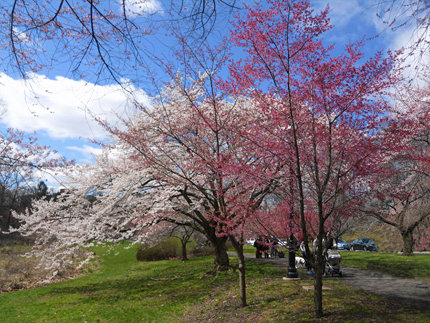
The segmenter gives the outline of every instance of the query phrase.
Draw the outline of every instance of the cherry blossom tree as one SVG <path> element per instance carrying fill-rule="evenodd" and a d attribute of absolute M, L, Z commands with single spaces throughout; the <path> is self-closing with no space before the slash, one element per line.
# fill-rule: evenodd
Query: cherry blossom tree
<path fill-rule="evenodd" d="M 270 238 L 278 240 L 280 246 L 284 247 L 288 246 L 287 240 L 293 230 L 294 235 L 299 238 L 301 237 L 301 232 L 299 229 L 299 222 L 297 217 L 290 218 L 290 198 L 284 194 L 281 194 L 281 190 L 279 186 L 274 192 L 267 196 L 259 209 L 248 218 L 246 225 L 247 229 L 245 230 L 250 237 L 255 237 L 262 236 L 270 240 Z"/>
<path fill-rule="evenodd" d="M 381 170 L 372 180 L 371 184 L 373 188 L 363 209 L 366 213 L 375 217 L 384 223 L 398 229 L 403 241 L 403 255 L 408 256 L 412 255 L 414 244 L 414 235 L 425 231 L 426 223 L 430 215 L 428 201 L 430 191 L 429 182 L 430 169 L 429 158 L 429 136 L 428 121 L 430 117 L 428 99 L 429 95 L 427 83 L 420 85 L 412 86 L 408 84 L 393 96 L 396 101 L 396 119 L 402 126 L 403 131 L 409 139 L 404 149 L 388 162 L 381 164 Z"/>
<path fill-rule="evenodd" d="M 415 242 L 416 245 L 418 250 L 426 251 L 430 251 L 430 221 L 428 218 L 427 220 L 423 222 L 420 226 L 417 227 L 418 236 Z"/>
<path fill-rule="evenodd" d="M 232 78 L 231 87 L 253 98 L 267 122 L 262 136 L 257 131 L 259 147 L 263 145 L 274 155 L 277 162 L 282 161 L 291 169 L 285 175 L 293 184 L 295 206 L 294 211 L 299 217 L 303 237 L 308 237 L 307 215 L 314 213 L 316 217 L 317 249 L 315 259 L 311 260 L 315 268 L 315 312 L 317 317 L 323 316 L 322 299 L 322 269 L 324 253 L 322 242 L 330 228 L 331 219 L 339 215 L 348 204 L 360 200 L 355 198 L 362 190 L 363 178 L 374 171 L 376 165 L 390 157 L 394 149 L 404 141 L 400 136 L 396 137 L 383 127 L 390 118 L 390 104 L 383 96 L 397 78 L 394 55 L 388 54 L 386 58 L 380 53 L 368 60 L 364 60 L 361 50 L 363 42 L 349 44 L 342 55 L 335 57 L 332 53 L 333 46 L 325 46 L 322 41 L 322 35 L 331 28 L 328 16 L 329 8 L 319 13 L 314 13 L 308 1 L 275 1 L 268 1 L 267 9 L 258 5 L 246 8 L 246 12 L 234 22 L 231 41 L 244 50 L 245 57 L 232 62 L 230 69 Z M 305 238 L 307 256 L 312 259 L 308 244 Z"/>
<path fill-rule="evenodd" d="M 59 157 L 58 153 L 54 150 L 50 150 L 48 146 L 42 146 L 37 143 L 37 138 L 35 135 L 31 136 L 26 135 L 24 132 L 12 129 L 7 129 L 5 134 L 0 134 L 0 143 L 1 147 L 0 162 L 2 167 L 10 173 L 21 173 L 22 177 L 29 179 L 32 173 L 35 169 L 49 169 L 53 170 L 66 162 L 64 158 Z"/>
<path fill-rule="evenodd" d="M 149 107 L 136 103 L 139 113 L 130 120 L 123 120 L 127 131 L 104 124 L 107 130 L 131 148 L 132 152 L 129 158 L 142 167 L 150 169 L 156 181 L 162 183 L 163 191 L 169 193 L 161 198 L 161 206 L 151 208 L 150 212 L 173 224 L 190 225 L 206 236 L 215 249 L 215 264 L 217 268 L 230 267 L 225 247 L 227 239 L 231 241 L 238 255 L 241 306 L 246 306 L 245 263 L 243 252 L 243 238 L 246 231 L 246 221 L 256 213 L 266 196 L 281 184 L 273 174 L 273 162 L 268 163 L 269 157 L 266 151 L 257 149 L 238 129 L 253 128 L 261 121 L 252 101 L 244 95 L 231 96 L 223 80 L 218 76 L 228 56 L 228 46 L 223 42 L 213 49 L 208 43 L 199 44 L 198 48 L 178 31 L 177 36 L 180 45 L 174 58 L 181 64 L 177 72 L 171 67 L 177 65 L 160 61 L 171 80 L 161 90 Z M 275 165 L 277 171 L 281 171 L 283 164 Z"/>
<path fill-rule="evenodd" d="M 191 242 L 191 239 L 194 232 L 193 228 L 182 225 L 174 225 L 169 235 L 171 237 L 178 238 L 181 244 L 181 259 L 182 261 L 186 261 L 188 260 L 187 251 L 187 247 L 186 249 L 187 244 Z"/>
<path fill-rule="evenodd" d="M 7 231 L 9 226 L 12 222 L 11 211 L 16 210 L 20 200 L 25 194 L 32 193 L 31 186 L 32 182 L 40 180 L 38 173 L 55 176 L 61 169 L 61 167 L 70 163 L 63 158 L 55 151 L 49 149 L 49 147 L 38 144 L 36 135 L 28 136 L 24 132 L 11 129 L 7 129 L 5 133 L 0 135 L 0 193 L 2 212 L 2 229 Z"/>
<path fill-rule="evenodd" d="M 167 85 L 150 107 L 138 106 L 140 113 L 125 121 L 125 126 L 116 128 L 108 124 L 103 124 L 112 134 L 112 154 L 119 153 L 120 157 L 115 162 L 100 156 L 95 166 L 73 167 L 76 185 L 70 186 L 69 192 L 58 201 L 40 200 L 32 211 L 21 218 L 26 223 L 21 227 L 23 231 L 38 233 L 40 246 L 55 241 L 58 245 L 52 254 L 61 254 L 60 249 L 66 252 L 59 263 L 66 261 L 72 246 L 84 245 L 90 241 L 113 241 L 132 239 L 137 242 L 146 242 L 151 234 L 160 228 L 159 224 L 165 222 L 176 225 L 187 226 L 205 235 L 215 250 L 215 267 L 221 269 L 230 267 L 225 243 L 229 238 L 238 253 L 240 281 L 241 304 L 246 306 L 245 263 L 243 252 L 243 238 L 246 228 L 246 220 L 257 211 L 267 195 L 279 185 L 271 173 L 267 159 L 236 131 L 257 122 L 259 118 L 251 101 L 245 97 L 223 97 L 221 91 L 215 91 L 218 82 L 214 74 L 201 74 L 197 80 L 177 78 Z M 44 235 L 37 230 L 45 230 Z M 52 226 L 45 225 L 52 221 Z"/>
<path fill-rule="evenodd" d="M 61 183 L 66 187 L 61 193 L 53 198 L 41 198 L 33 201 L 32 206 L 23 213 L 17 212 L 13 215 L 22 222 L 19 228 L 9 230 L 34 239 L 34 245 L 30 254 L 41 259 L 39 266 L 42 266 L 52 274 L 48 281 L 61 274 L 63 268 L 71 263 L 72 259 L 82 246 L 88 247 L 96 243 L 109 243 L 113 244 L 126 240 L 147 245 L 154 245 L 165 239 L 172 230 L 172 226 L 185 225 L 187 221 L 181 222 L 181 217 L 176 217 L 174 225 L 170 221 L 166 223 L 164 216 L 159 215 L 160 211 L 172 207 L 168 200 L 172 195 L 177 194 L 176 190 L 165 190 L 162 184 L 155 180 L 150 170 L 145 169 L 127 159 L 129 150 L 122 145 L 113 144 L 104 146 L 103 153 L 96 157 L 96 162 L 91 165 L 75 165 L 62 170 L 69 180 Z M 89 253 L 82 263 L 87 263 L 93 254 Z"/>
<path fill-rule="evenodd" d="M 163 208 L 150 210 L 161 215 L 165 221 L 177 222 L 178 214 L 192 220 L 205 230 L 205 234 L 215 248 L 225 254 L 225 241 L 228 237 L 237 251 L 239 262 L 241 304 L 246 306 L 245 279 L 245 263 L 243 253 L 243 237 L 245 220 L 258 209 L 265 197 L 278 183 L 272 176 L 265 157 L 251 147 L 248 140 L 244 140 L 237 129 L 242 129 L 258 120 L 252 102 L 245 97 L 223 97 L 221 92 L 217 90 L 217 79 L 214 74 L 202 74 L 199 79 L 185 79 L 178 77 L 168 84 L 152 107 L 140 107 L 141 113 L 127 123 L 127 131 L 109 128 L 122 140 L 133 148 L 130 158 L 144 167 L 152 170 L 155 179 L 175 194 L 163 201 Z M 218 239 L 223 239 L 220 246 Z"/>
<path fill-rule="evenodd" d="M 424 175 L 416 167 L 411 167 L 411 161 L 409 160 L 402 163 L 399 161 L 395 164 L 386 165 L 389 173 L 379 187 L 374 187 L 375 197 L 367 204 L 364 212 L 377 218 L 382 222 L 397 229 L 401 236 L 403 241 L 403 256 L 410 256 L 413 254 L 414 244 L 414 232 L 417 232 L 417 227 L 423 224 L 430 217 L 428 200 L 429 198 L 429 181 L 428 177 Z M 409 163 L 409 166 L 404 165 Z"/>
<path fill-rule="evenodd" d="M 70 264 L 73 257 L 82 246 L 91 246 L 94 242 L 111 243 L 132 239 L 137 242 L 146 242 L 144 229 L 151 223 L 151 219 L 144 219 L 145 213 L 150 204 L 149 200 L 142 198 L 144 191 L 153 189 L 151 178 L 147 172 L 133 169 L 118 157 L 118 149 L 113 152 L 107 146 L 103 154 L 98 157 L 96 163 L 92 165 L 73 165 L 63 169 L 63 173 L 67 176 L 68 180 L 62 183 L 66 188 L 58 195 L 52 198 L 43 197 L 32 201 L 32 207 L 27 209 L 25 213 L 14 213 L 15 217 L 21 221 L 21 225 L 10 232 L 16 231 L 23 235 L 34 238 L 34 244 L 30 255 L 40 257 L 40 264 L 53 275 L 48 280 L 59 275 L 64 267 Z M 81 264 L 87 263 L 92 256 L 91 252 Z"/>

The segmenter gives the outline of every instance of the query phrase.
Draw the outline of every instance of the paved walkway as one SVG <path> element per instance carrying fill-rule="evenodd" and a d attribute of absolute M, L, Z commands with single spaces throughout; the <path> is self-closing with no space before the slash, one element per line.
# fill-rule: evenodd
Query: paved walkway
<path fill-rule="evenodd" d="M 399 278 L 386 274 L 353 268 L 345 267 L 343 265 L 342 269 L 343 277 L 329 277 L 332 279 L 341 280 L 347 284 L 367 291 L 379 295 L 394 299 L 406 303 L 413 308 L 416 308 L 421 310 L 430 311 L 430 282 L 412 279 Z"/>
<path fill-rule="evenodd" d="M 342 266 L 342 277 L 328 277 L 323 279 L 333 279 L 342 281 L 347 284 L 367 291 L 375 294 L 380 295 L 400 301 L 409 305 L 410 307 L 426 311 L 430 311 L 430 281 L 426 281 L 400 278 L 386 274 Z M 287 269 L 288 265 L 288 258 L 271 258 L 267 259 L 261 259 L 265 261 L 271 261 L 284 264 Z M 246 255 L 246 257 L 255 258 L 255 255 Z"/>

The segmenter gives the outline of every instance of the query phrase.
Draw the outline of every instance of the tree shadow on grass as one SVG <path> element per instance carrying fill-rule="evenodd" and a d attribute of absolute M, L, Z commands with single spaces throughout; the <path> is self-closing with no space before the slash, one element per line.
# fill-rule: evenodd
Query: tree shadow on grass
<path fill-rule="evenodd" d="M 153 278 L 134 276 L 136 277 L 126 277 L 114 279 L 107 279 L 103 281 L 84 283 L 79 286 L 65 286 L 53 288 L 51 294 L 78 294 L 87 301 L 110 303 L 122 299 L 142 299 L 144 298 L 169 299 L 169 301 L 180 300 L 192 300 L 206 295 L 216 282 L 210 279 L 201 279 L 197 280 L 187 275 L 178 275 L 171 277 L 159 277 Z"/>

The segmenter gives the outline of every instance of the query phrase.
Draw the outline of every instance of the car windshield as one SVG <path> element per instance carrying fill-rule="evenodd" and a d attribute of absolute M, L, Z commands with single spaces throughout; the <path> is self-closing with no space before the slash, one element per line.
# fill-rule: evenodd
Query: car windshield
<path fill-rule="evenodd" d="M 363 243 L 372 244 L 374 244 L 374 241 L 370 239 L 363 239 L 363 241 L 362 239 Z"/>

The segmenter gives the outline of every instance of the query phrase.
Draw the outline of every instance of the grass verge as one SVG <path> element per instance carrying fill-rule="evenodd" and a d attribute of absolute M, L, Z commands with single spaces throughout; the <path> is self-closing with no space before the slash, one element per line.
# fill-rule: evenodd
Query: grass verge
<path fill-rule="evenodd" d="M 430 255 L 424 254 L 419 254 L 409 257 L 405 257 L 400 254 L 390 253 L 355 252 L 345 251 L 341 251 L 342 259 L 342 265 L 349 267 L 351 267 L 375 271 L 389 274 L 398 277 L 415 279 L 430 280 Z"/>
<path fill-rule="evenodd" d="M 368 322 L 430 322 L 430 313 L 422 313 L 365 292 L 353 289 L 338 281 L 324 280 L 324 300 L 325 316 L 320 319 L 314 319 L 313 308 L 313 280 L 303 271 L 299 271 L 300 281 L 286 281 L 282 279 L 286 271 L 284 267 L 257 259 L 247 259 L 247 272 L 248 306 L 244 308 L 239 307 L 237 272 L 230 271 L 214 275 L 205 274 L 212 268 L 213 257 L 195 258 L 185 262 L 175 260 L 151 262 L 137 262 L 135 257 L 136 247 L 121 251 L 120 255 L 104 254 L 104 248 L 96 248 L 96 252 L 102 260 L 97 270 L 84 276 L 65 282 L 43 287 L 15 292 L 0 294 L 0 322 L 172 322 Z M 232 256 L 232 263 L 237 260 Z"/>

